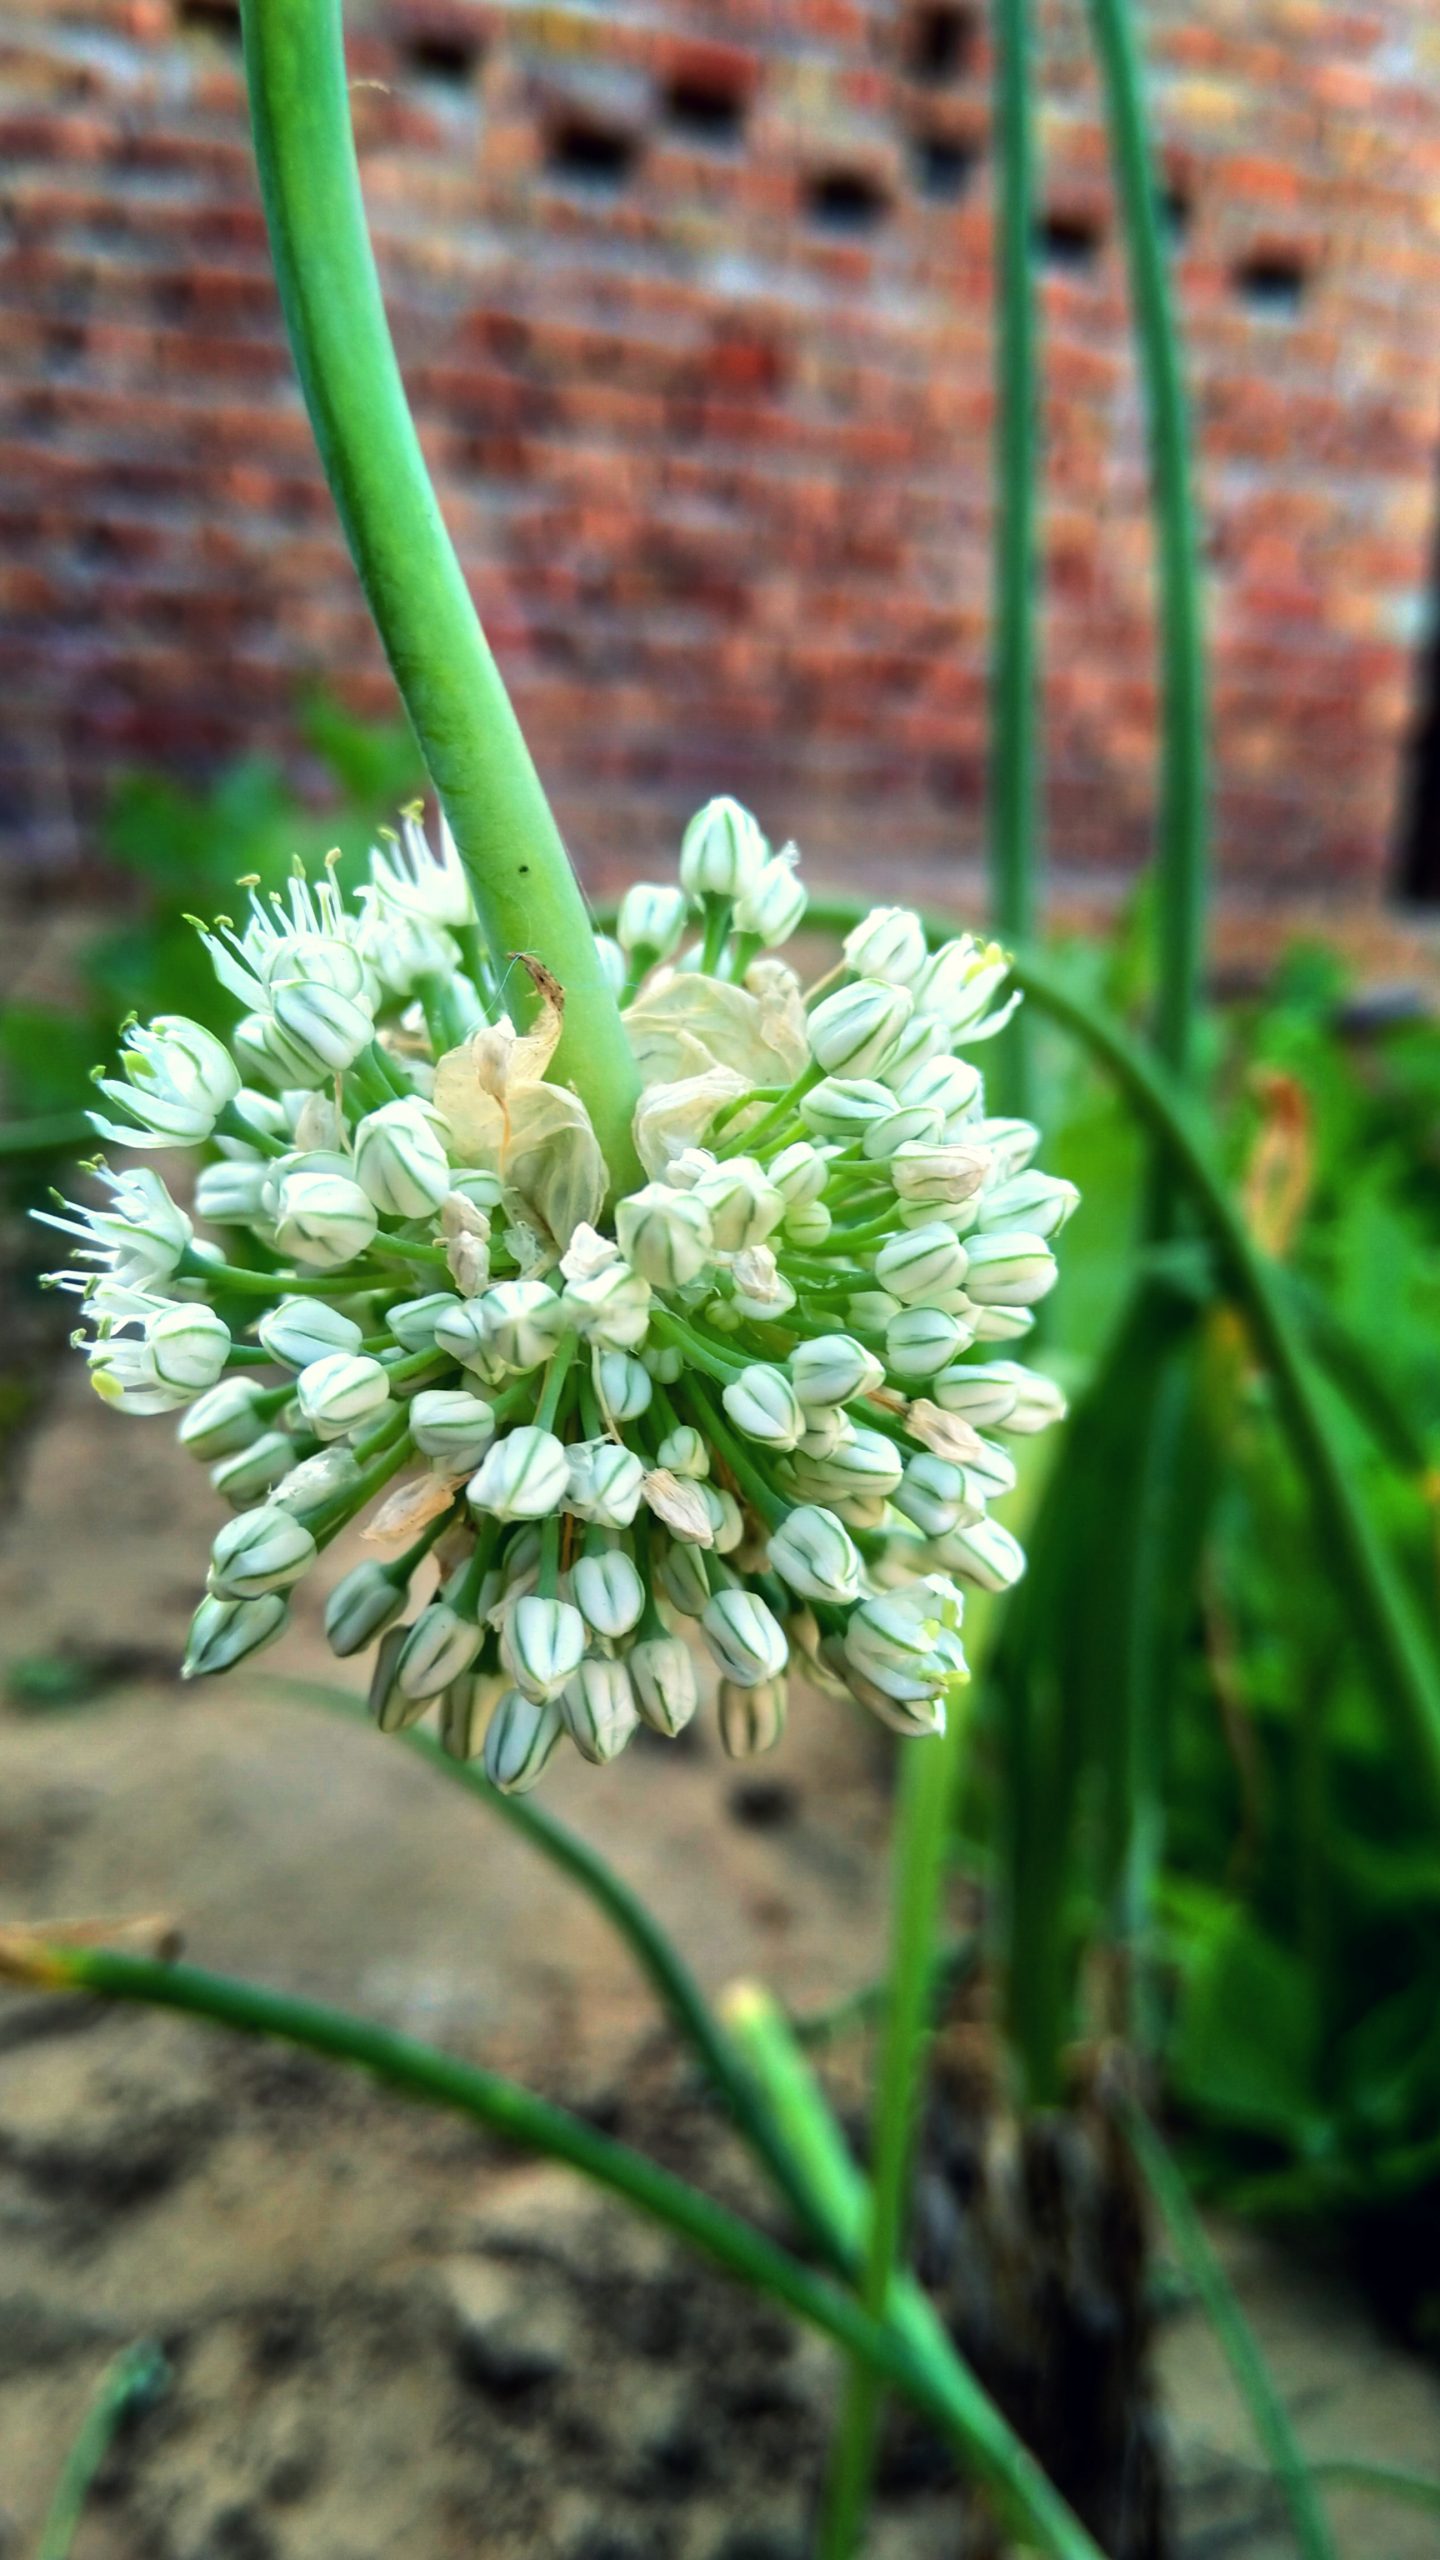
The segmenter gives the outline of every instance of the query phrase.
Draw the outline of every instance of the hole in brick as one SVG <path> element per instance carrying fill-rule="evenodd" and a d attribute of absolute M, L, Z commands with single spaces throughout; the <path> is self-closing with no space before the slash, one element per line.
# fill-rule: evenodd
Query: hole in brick
<path fill-rule="evenodd" d="M 176 21 L 182 30 L 209 34 L 229 44 L 238 45 L 241 40 L 241 26 L 238 0 L 177 0 Z"/>
<path fill-rule="evenodd" d="M 738 140 L 744 128 L 747 100 L 740 86 L 697 74 L 680 74 L 666 86 L 663 103 L 666 117 L 673 126 L 700 141 L 717 146 Z"/>
<path fill-rule="evenodd" d="M 1092 217 L 1077 213 L 1056 211 L 1046 214 L 1039 228 L 1039 247 L 1047 265 L 1064 272 L 1081 273 L 1092 270 L 1097 263 L 1102 245 L 1102 231 L 1099 222 Z"/>
<path fill-rule="evenodd" d="M 459 88 L 469 86 L 480 61 L 481 47 L 479 37 L 450 27 L 414 31 L 406 35 L 401 44 L 402 60 L 419 78 L 436 84 Z"/>
<path fill-rule="evenodd" d="M 638 137 L 628 129 L 572 112 L 558 118 L 550 128 L 547 147 L 548 166 L 555 175 L 596 188 L 616 189 L 624 185 L 633 173 L 639 153 Z"/>
<path fill-rule="evenodd" d="M 958 78 L 967 69 L 974 49 L 975 21 L 971 11 L 948 0 L 931 0 L 931 4 L 917 9 L 909 22 L 905 53 L 906 67 L 913 78 L 927 85 L 942 85 Z"/>
<path fill-rule="evenodd" d="M 978 147 L 970 143 L 939 135 L 920 135 L 912 141 L 912 155 L 916 184 L 923 195 L 938 201 L 956 201 L 966 192 L 979 161 Z"/>
<path fill-rule="evenodd" d="M 1166 184 L 1160 191 L 1159 208 L 1162 225 L 1171 242 L 1181 242 L 1188 234 L 1192 223 L 1193 207 L 1188 193 L 1179 184 Z"/>
<path fill-rule="evenodd" d="M 806 181 L 805 202 L 810 219 L 822 228 L 855 234 L 874 228 L 884 219 L 890 204 L 884 189 L 868 172 L 850 169 L 833 169 L 815 173 Z"/>
<path fill-rule="evenodd" d="M 1304 264 L 1297 255 L 1275 252 L 1260 252 L 1242 261 L 1234 270 L 1233 283 L 1237 294 L 1253 311 L 1279 317 L 1293 317 L 1300 309 L 1308 281 Z"/>

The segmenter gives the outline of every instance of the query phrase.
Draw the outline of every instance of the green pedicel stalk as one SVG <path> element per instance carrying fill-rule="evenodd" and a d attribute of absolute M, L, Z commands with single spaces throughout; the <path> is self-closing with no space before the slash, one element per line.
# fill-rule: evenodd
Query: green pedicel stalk
<path fill-rule="evenodd" d="M 438 508 L 405 397 L 368 237 L 350 119 L 340 0 L 243 0 L 245 57 L 259 179 L 287 327 L 316 442 L 378 630 L 471 881 L 482 924 L 501 968 L 514 953 L 533 953 L 565 990 L 565 1028 L 552 1070 L 585 1100 L 615 1188 L 627 1189 L 641 1179 L 630 1133 L 639 1080 L 613 995 L 605 983 L 583 899 Z M 536 999 L 524 970 L 507 971 L 506 1002 L 525 1017 Z"/>
<path fill-rule="evenodd" d="M 950 1823 L 968 1720 L 951 1692 L 944 1738 L 902 1747 L 899 1771 L 900 1800 L 892 1858 L 894 1909 L 892 1959 L 877 2081 L 871 2198 L 861 2297 L 873 2317 L 883 2317 L 903 2255 L 907 2202 L 930 2025 L 935 1943 L 944 1886 Z M 872 2368 L 853 2364 L 835 2431 L 819 2549 L 823 2560 L 848 2560 L 859 2547 L 869 2501 L 883 2394 Z"/>
<path fill-rule="evenodd" d="M 169 2369 L 159 2346 L 145 2342 L 122 2351 L 106 2369 L 63 2468 L 35 2550 L 35 2560 L 69 2560 L 92 2484 L 120 2428 L 139 2410 L 157 2398 L 169 2380 Z"/>

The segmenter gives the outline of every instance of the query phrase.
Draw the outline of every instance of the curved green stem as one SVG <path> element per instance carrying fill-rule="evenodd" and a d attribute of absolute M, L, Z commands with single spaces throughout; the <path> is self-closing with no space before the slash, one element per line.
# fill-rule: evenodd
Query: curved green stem
<path fill-rule="evenodd" d="M 1030 71 L 1030 0 L 996 0 L 994 120 L 997 150 L 996 335 L 996 487 L 991 698 L 992 718 L 989 841 L 992 919 L 996 932 L 1009 943 L 1031 940 L 1037 927 L 1036 873 L 1041 764 L 1037 682 L 1037 522 L 1040 457 L 1034 243 L 1035 143 Z M 1028 1026 L 1017 1022 L 1006 1035 L 1000 1066 L 1006 1104 L 1028 1116 L 1030 1079 Z"/>
<path fill-rule="evenodd" d="M 269 2036 L 362 2069 L 409 2095 L 465 2114 L 508 2143 L 568 2164 L 836 2342 L 850 2355 L 873 2357 L 885 2378 L 942 2428 L 956 2448 L 1008 2494 L 1041 2548 L 1059 2560 L 1100 2560 L 1099 2552 L 966 2374 L 870 2315 L 748 2223 L 637 2152 L 507 2079 L 390 2030 L 311 2001 L 189 1966 L 97 1948 L 45 1944 L 21 1932 L 0 1943 L 0 1974 L 33 1987 L 80 1990 L 200 2017 L 242 2032 Z M 990 2426 L 976 2429 L 975 2396 L 989 2414 Z"/>
<path fill-rule="evenodd" d="M 1102 81 L 1113 170 L 1125 229 L 1148 430 L 1160 593 L 1160 670 L 1163 704 L 1162 764 L 1156 864 L 1158 963 L 1154 1038 L 1163 1058 L 1182 1081 L 1192 1073 L 1203 964 L 1208 881 L 1207 706 L 1200 570 L 1190 432 L 1178 336 L 1162 235 L 1160 193 L 1147 136 L 1142 64 L 1129 0 L 1087 0 Z"/>
<path fill-rule="evenodd" d="M 894 1904 L 891 1964 L 879 2063 L 872 2154 L 872 2189 L 860 2298 L 873 2316 L 883 2317 L 903 2261 L 904 2229 L 930 2024 L 935 1943 L 944 1888 L 950 1820 L 967 1720 L 952 1704 L 945 1735 L 939 1742 L 906 1746 L 900 1753 L 900 1800 L 892 1857 Z M 848 2560 L 859 2547 L 870 2496 L 883 2394 L 879 2376 L 858 2361 L 851 2368 L 834 2437 L 819 2550 L 822 2560 Z"/>
<path fill-rule="evenodd" d="M 350 118 L 340 0 L 243 0 L 244 48 L 260 186 L 290 342 L 318 448 L 377 628 L 468 872 L 482 924 L 501 970 L 517 952 L 536 955 L 566 991 L 566 1025 L 553 1070 L 584 1098 L 616 1185 L 641 1181 L 629 1128 L 639 1081 L 615 1002 L 603 978 L 583 899 L 438 508 L 403 390 L 366 226 Z M 534 994 L 523 969 L 507 973 L 507 999 L 519 1012 L 533 1010 Z"/>

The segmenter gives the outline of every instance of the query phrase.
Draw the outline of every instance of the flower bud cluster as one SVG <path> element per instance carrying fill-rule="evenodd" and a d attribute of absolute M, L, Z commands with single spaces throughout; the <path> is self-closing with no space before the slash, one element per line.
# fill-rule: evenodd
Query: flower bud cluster
<path fill-rule="evenodd" d="M 582 1102 L 544 1079 L 560 1025 L 554 1005 L 518 1034 L 499 1008 L 505 955 L 487 955 L 449 833 L 434 851 L 412 812 L 350 900 L 329 871 L 202 933 L 220 984 L 244 1011 L 229 1042 L 174 1016 L 131 1029 L 96 1128 L 121 1148 L 205 1152 L 184 1204 L 149 1165 L 94 1166 L 105 1197 L 51 1218 L 77 1240 L 76 1268 L 54 1277 L 83 1301 L 82 1343 L 99 1393 L 127 1411 L 179 1413 L 179 1435 L 227 1505 L 184 1666 L 191 1677 L 227 1669 L 282 1633 L 294 1593 L 323 1550 L 362 1521 L 363 1556 L 328 1593 L 324 1628 L 337 1656 L 372 1655 L 371 1710 L 387 1732 L 433 1712 L 442 1742 L 510 1790 L 531 1786 L 562 1743 L 596 1764 L 613 1759 L 642 1725 L 674 1737 L 698 1707 L 697 1652 L 714 1666 L 723 1745 L 737 1755 L 768 1747 L 784 1728 L 791 1663 L 906 1733 L 936 1733 L 964 1671 L 963 1586 L 1002 1590 L 1024 1570 L 1021 1548 L 990 1511 L 1016 1482 L 1007 1443 L 1061 1417 L 1059 1390 L 1012 1356 L 1055 1277 L 1054 1238 L 1077 1201 L 1072 1186 L 1036 1169 L 1036 1129 L 989 1113 L 974 1049 L 1010 1017 L 1005 955 L 965 934 L 933 950 L 915 915 L 878 908 L 846 938 L 842 962 L 809 992 L 777 952 L 805 915 L 794 848 L 774 854 L 747 810 L 718 799 L 686 829 L 676 885 L 631 888 L 607 953 L 643 1079 L 634 1137 L 646 1178 L 615 1203 Z"/>

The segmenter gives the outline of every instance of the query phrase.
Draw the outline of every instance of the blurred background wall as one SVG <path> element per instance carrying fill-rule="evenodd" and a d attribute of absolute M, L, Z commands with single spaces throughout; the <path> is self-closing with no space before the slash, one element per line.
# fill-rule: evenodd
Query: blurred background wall
<path fill-rule="evenodd" d="M 569 837 L 595 882 L 653 856 L 705 792 L 733 788 L 832 877 L 882 865 L 897 891 L 962 885 L 982 843 L 989 531 L 990 43 L 979 0 L 352 1 L 348 11 L 365 182 L 404 366 L 460 550 Z M 195 776 L 260 745 L 293 754 L 296 695 L 316 682 L 387 716 L 394 704 L 319 478 L 279 329 L 249 157 L 233 0 L 4 0 L 1 55 L 0 798 L 11 857 L 26 866 L 74 861 L 107 782 L 141 761 Z M 1203 453 L 1220 746 L 1219 844 L 1232 896 L 1376 902 L 1396 885 L 1428 707 L 1433 528 L 1440 475 L 1440 19 L 1424 0 L 1152 0 L 1144 13 Z M 1078 1 L 1044 9 L 1042 269 L 1048 391 L 1049 825 L 1054 860 L 1079 887 L 1113 886 L 1147 851 L 1155 723 L 1142 423 L 1125 332 L 1125 281 Z M 1440 896 L 1440 852 L 1411 845 L 1412 883 Z"/>

